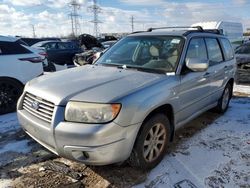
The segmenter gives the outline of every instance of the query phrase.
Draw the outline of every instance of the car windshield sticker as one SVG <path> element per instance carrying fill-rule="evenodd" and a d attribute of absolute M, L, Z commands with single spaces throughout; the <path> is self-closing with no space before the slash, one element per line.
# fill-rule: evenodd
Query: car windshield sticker
<path fill-rule="evenodd" d="M 180 43 L 180 39 L 174 39 L 170 41 L 172 42 L 170 43 L 175 44 L 179 44 Z"/>

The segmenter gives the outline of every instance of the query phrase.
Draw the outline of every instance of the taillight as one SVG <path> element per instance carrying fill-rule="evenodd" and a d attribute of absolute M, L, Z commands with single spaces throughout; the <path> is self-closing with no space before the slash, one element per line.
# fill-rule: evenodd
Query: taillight
<path fill-rule="evenodd" d="M 40 52 L 39 55 L 43 56 L 48 57 L 48 54 L 45 52 Z"/>
<path fill-rule="evenodd" d="M 30 57 L 28 58 L 19 58 L 20 61 L 28 61 L 32 63 L 39 63 L 43 62 L 43 59 L 40 57 Z"/>

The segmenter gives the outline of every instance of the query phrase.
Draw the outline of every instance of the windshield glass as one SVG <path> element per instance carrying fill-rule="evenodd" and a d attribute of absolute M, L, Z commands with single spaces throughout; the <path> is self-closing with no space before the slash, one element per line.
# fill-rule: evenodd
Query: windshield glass
<path fill-rule="evenodd" d="M 159 70 L 167 72 L 174 72 L 178 64 L 178 61 L 182 50 L 183 42 L 183 38 L 176 36 L 135 36 L 133 37 L 127 37 L 123 39 L 116 44 L 112 47 L 105 53 L 104 53 L 102 57 L 98 59 L 97 64 L 120 66 L 124 66 L 138 68 L 142 69 L 144 68 L 146 69 Z"/>

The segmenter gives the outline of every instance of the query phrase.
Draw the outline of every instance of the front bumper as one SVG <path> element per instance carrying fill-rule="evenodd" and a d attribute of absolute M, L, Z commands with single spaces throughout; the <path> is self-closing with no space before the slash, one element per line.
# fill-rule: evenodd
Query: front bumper
<path fill-rule="evenodd" d="M 126 127 L 122 127 L 113 122 L 106 124 L 89 124 L 66 122 L 64 120 L 64 107 L 56 106 L 51 124 L 45 122 L 35 117 L 24 110 L 18 108 L 18 118 L 21 125 L 25 132 L 42 145 L 54 153 L 62 157 L 92 165 L 105 165 L 120 162 L 126 160 L 129 156 L 132 150 L 137 133 L 141 124 L 137 124 Z"/>

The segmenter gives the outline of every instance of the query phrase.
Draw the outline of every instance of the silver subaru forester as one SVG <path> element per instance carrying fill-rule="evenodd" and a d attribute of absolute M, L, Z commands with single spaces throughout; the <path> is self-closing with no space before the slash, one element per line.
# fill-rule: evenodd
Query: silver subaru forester
<path fill-rule="evenodd" d="M 222 113 L 227 110 L 232 94 L 236 64 L 233 50 L 227 38 L 218 31 L 204 30 L 200 27 L 184 29 L 157 28 L 146 31 L 131 34 L 119 41 L 102 55 L 95 64 L 70 69 L 43 76 L 30 81 L 25 87 L 24 91 L 18 103 L 18 119 L 25 132 L 42 145 L 57 155 L 87 164 L 96 165 L 102 165 L 121 162 L 127 160 L 131 165 L 146 169 L 152 168 L 158 164 L 164 156 L 168 145 L 173 139 L 175 131 L 183 125 L 204 112 L 213 108 Z"/>

